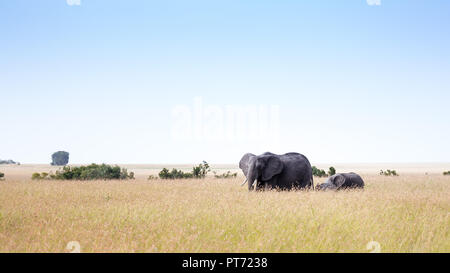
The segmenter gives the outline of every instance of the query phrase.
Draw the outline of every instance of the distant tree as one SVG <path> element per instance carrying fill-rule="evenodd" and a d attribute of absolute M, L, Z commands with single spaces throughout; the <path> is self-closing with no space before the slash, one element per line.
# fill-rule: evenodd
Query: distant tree
<path fill-rule="evenodd" d="M 448 172 L 444 172 L 443 175 L 450 175 L 450 171 L 446 171 Z"/>
<path fill-rule="evenodd" d="M 3 180 L 5 176 L 4 173 L 0 172 L 0 180 Z"/>
<path fill-rule="evenodd" d="M 51 165 L 56 166 L 64 166 L 68 164 L 69 160 L 69 153 L 64 151 L 59 151 L 52 154 L 52 161 Z"/>
<path fill-rule="evenodd" d="M 0 164 L 15 164 L 20 165 L 20 163 L 18 162 L 16 162 L 10 159 L 11 160 L 0 160 Z"/>

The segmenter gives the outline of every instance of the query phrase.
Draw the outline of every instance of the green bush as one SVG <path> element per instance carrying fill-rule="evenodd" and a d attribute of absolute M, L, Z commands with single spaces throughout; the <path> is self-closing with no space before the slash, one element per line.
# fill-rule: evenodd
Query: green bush
<path fill-rule="evenodd" d="M 94 164 L 86 166 L 74 167 L 66 166 L 62 168 L 62 170 L 58 171 L 54 174 L 42 173 L 43 174 L 35 173 L 31 176 L 33 180 L 47 179 L 60 180 L 115 180 L 134 179 L 134 173 L 132 172 L 128 173 L 127 170 L 118 166 L 112 166 L 104 164 L 100 165 Z"/>
<path fill-rule="evenodd" d="M 170 179 L 171 177 L 170 178 L 170 173 L 168 169 L 167 168 L 163 168 L 159 173 L 159 178 L 164 179 Z"/>
<path fill-rule="evenodd" d="M 327 177 L 327 173 L 322 169 L 318 169 L 316 166 L 312 166 L 312 172 L 313 176 L 320 177 Z"/>
<path fill-rule="evenodd" d="M 42 178 L 41 179 L 41 174 L 39 173 L 33 173 L 31 178 L 33 179 L 31 180 L 41 180 Z"/>
<path fill-rule="evenodd" d="M 182 179 L 193 178 L 193 174 L 191 173 L 186 173 L 180 170 L 178 170 L 174 168 L 170 172 L 168 169 L 164 168 L 163 169 L 159 174 L 159 177 L 162 179 Z"/>
<path fill-rule="evenodd" d="M 214 173 L 214 177 L 217 178 L 222 179 L 235 178 L 237 177 L 237 173 L 232 173 L 229 171 L 226 172 L 228 173 L 222 173 L 224 174 L 217 175 L 215 171 Z"/>
<path fill-rule="evenodd" d="M 45 180 L 56 179 L 56 175 L 52 173 L 49 173 L 44 172 L 40 173 L 33 173 L 31 178 L 33 179 L 31 180 Z"/>
<path fill-rule="evenodd" d="M 149 175 L 148 180 L 156 180 L 159 178 L 157 176 L 153 175 Z"/>
<path fill-rule="evenodd" d="M 380 175 L 391 176 L 399 176 L 395 170 L 389 170 L 389 169 L 385 171 L 381 170 L 380 171 Z"/>
<path fill-rule="evenodd" d="M 332 176 L 336 174 L 336 169 L 334 167 L 330 167 L 328 173 L 329 176 Z"/>
<path fill-rule="evenodd" d="M 448 172 L 444 172 L 443 175 L 450 175 L 450 171 L 446 171 Z"/>
<path fill-rule="evenodd" d="M 4 173 L 0 172 L 0 180 L 3 180 L 5 176 Z"/>
<path fill-rule="evenodd" d="M 197 178 L 195 179 L 205 178 L 207 174 L 210 170 L 210 168 L 209 164 L 205 161 L 202 162 L 204 163 L 202 163 L 197 166 L 193 167 L 193 168 L 192 172 L 184 172 L 180 170 L 178 170 L 174 168 L 170 171 L 166 168 L 162 168 L 164 169 L 159 172 L 159 178 L 164 179 L 180 179 Z"/>
<path fill-rule="evenodd" d="M 207 174 L 210 170 L 210 168 L 209 164 L 205 161 L 202 162 L 204 163 L 202 163 L 197 166 L 193 167 L 193 169 L 192 174 L 194 178 L 205 178 Z"/>

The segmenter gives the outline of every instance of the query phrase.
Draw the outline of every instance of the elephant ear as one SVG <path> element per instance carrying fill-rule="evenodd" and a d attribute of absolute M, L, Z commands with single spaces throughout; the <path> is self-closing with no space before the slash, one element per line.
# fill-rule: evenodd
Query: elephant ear
<path fill-rule="evenodd" d="M 345 182 L 345 177 L 341 175 L 337 175 L 334 177 L 333 184 L 339 189 Z"/>
<path fill-rule="evenodd" d="M 239 167 L 243 172 L 246 177 L 247 177 L 249 166 L 249 162 L 250 158 L 254 157 L 255 155 L 250 153 L 246 153 L 241 159 L 239 163 Z"/>
<path fill-rule="evenodd" d="M 262 173 L 262 179 L 265 181 L 269 180 L 274 176 L 281 173 L 284 167 L 283 163 L 281 161 L 278 157 L 274 156 L 269 156 L 267 159 L 265 167 Z"/>

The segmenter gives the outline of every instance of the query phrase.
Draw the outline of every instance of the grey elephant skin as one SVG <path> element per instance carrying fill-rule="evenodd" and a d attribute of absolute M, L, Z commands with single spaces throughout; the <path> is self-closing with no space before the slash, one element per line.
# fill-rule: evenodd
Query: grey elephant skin
<path fill-rule="evenodd" d="M 245 154 L 240 161 L 239 166 L 242 170 L 248 183 L 248 189 L 252 192 L 254 183 L 256 182 L 256 190 L 273 189 L 281 190 L 302 189 L 314 189 L 312 170 L 310 162 L 304 155 L 297 153 L 290 153 L 279 155 L 268 152 L 260 155 L 256 155 L 249 153 Z"/>
<path fill-rule="evenodd" d="M 362 178 L 358 174 L 354 173 L 338 173 L 328 178 L 326 182 L 322 184 L 317 185 L 316 188 L 318 190 L 338 190 L 349 189 L 364 188 L 364 182 Z"/>

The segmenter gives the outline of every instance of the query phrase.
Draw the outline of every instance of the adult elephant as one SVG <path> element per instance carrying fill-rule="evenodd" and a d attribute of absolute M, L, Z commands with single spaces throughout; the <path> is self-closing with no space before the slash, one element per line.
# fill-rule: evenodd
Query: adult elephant
<path fill-rule="evenodd" d="M 287 190 L 296 189 L 314 189 L 311 164 L 307 158 L 303 155 L 298 153 L 290 153 L 279 155 L 268 152 L 261 155 L 256 155 L 249 153 L 245 154 L 240 161 L 239 166 L 242 170 L 246 178 L 243 185 L 247 182 L 249 191 L 253 191 L 253 186 L 256 181 L 256 190 L 271 189 Z"/>
<path fill-rule="evenodd" d="M 352 172 L 350 173 L 339 173 L 332 176 L 328 178 L 326 182 L 321 184 L 317 185 L 316 189 L 319 190 L 329 190 L 327 189 L 334 190 L 348 189 L 357 188 L 364 188 L 364 182 L 362 178 L 357 174 Z"/>

